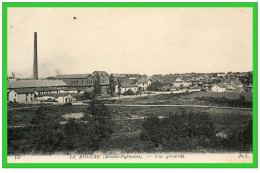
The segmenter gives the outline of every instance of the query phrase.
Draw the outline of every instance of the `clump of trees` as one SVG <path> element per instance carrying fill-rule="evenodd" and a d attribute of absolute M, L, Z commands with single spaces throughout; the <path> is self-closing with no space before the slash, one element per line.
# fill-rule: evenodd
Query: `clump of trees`
<path fill-rule="evenodd" d="M 199 113 L 199 115 L 196 115 L 192 112 L 186 112 L 184 111 L 180 114 L 170 114 L 163 118 L 160 118 L 156 116 L 152 116 L 145 119 L 142 128 L 141 135 L 141 139 L 145 140 L 149 140 L 153 142 L 157 148 L 159 146 L 173 150 L 190 150 L 199 147 L 198 143 L 204 146 L 204 145 L 208 144 L 210 138 L 213 138 L 215 135 L 215 128 L 208 114 L 206 113 Z"/>
<path fill-rule="evenodd" d="M 253 84 L 253 73 L 251 72 L 247 72 L 247 75 L 245 76 L 239 76 L 239 80 L 245 85 L 248 85 Z"/>
<path fill-rule="evenodd" d="M 30 131 L 27 134 L 28 145 L 30 146 L 32 152 L 51 153 L 52 153 L 60 149 L 63 138 L 62 125 L 58 122 L 62 119 L 57 115 L 50 115 L 49 110 L 51 108 L 44 106 L 40 106 L 36 111 L 36 116 L 32 119 L 30 127 Z"/>
<path fill-rule="evenodd" d="M 127 90 L 129 91 L 126 91 L 122 94 L 125 95 L 135 95 L 135 93 L 131 90 Z"/>
<path fill-rule="evenodd" d="M 252 102 L 246 101 L 246 97 L 243 95 L 239 95 L 239 98 L 237 99 L 229 99 L 225 97 L 196 97 L 196 100 L 201 101 L 207 101 L 205 102 L 221 105 L 225 106 L 223 105 L 234 107 L 246 107 L 251 108 L 252 106 Z"/>
<path fill-rule="evenodd" d="M 243 130 L 239 132 L 234 132 L 226 139 L 220 141 L 221 145 L 225 147 L 225 148 L 229 148 L 234 149 L 238 151 L 252 151 L 253 134 L 252 125 L 252 121 L 250 121 L 244 130 Z"/>
<path fill-rule="evenodd" d="M 238 133 L 234 133 L 226 138 L 220 137 L 216 135 L 216 130 L 213 122 L 208 114 L 204 112 L 200 112 L 184 111 L 183 109 L 182 113 L 170 114 L 165 116 L 164 118 L 152 115 L 146 118 L 143 123 L 142 126 L 140 137 L 142 140 L 149 141 L 153 143 L 155 147 L 161 147 L 166 150 L 181 151 L 194 151 L 215 150 L 248 151 L 252 151 L 252 122 L 250 122 L 245 130 Z"/>
<path fill-rule="evenodd" d="M 158 81 L 155 81 L 151 83 L 152 84 L 148 86 L 147 89 L 147 90 L 151 91 L 155 91 L 160 90 L 163 85 L 162 83 Z"/>
<path fill-rule="evenodd" d="M 109 78 L 109 86 L 107 92 L 111 97 L 115 95 L 115 78 L 112 73 Z"/>
<path fill-rule="evenodd" d="M 8 146 L 9 144 L 8 153 L 45 153 L 49 154 L 57 152 L 66 152 L 91 153 L 97 150 L 101 147 L 103 141 L 110 137 L 112 132 L 113 125 L 111 119 L 111 115 L 109 110 L 100 100 L 93 99 L 90 103 L 86 110 L 84 117 L 81 119 L 77 119 L 71 118 L 67 121 L 60 115 L 54 115 L 50 112 L 49 107 L 43 106 L 39 107 L 36 111 L 36 115 L 28 126 L 19 128 L 10 128 L 8 131 Z"/>
<path fill-rule="evenodd" d="M 94 85 L 94 89 L 93 93 L 95 97 L 101 94 L 102 88 L 100 82 L 100 76 L 97 74 L 95 77 Z"/>

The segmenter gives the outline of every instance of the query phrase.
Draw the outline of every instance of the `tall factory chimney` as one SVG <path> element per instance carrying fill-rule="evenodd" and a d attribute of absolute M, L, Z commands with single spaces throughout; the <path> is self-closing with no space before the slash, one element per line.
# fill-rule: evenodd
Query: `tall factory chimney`
<path fill-rule="evenodd" d="M 34 57 L 33 72 L 33 78 L 34 80 L 38 80 L 38 69 L 37 54 L 37 32 L 34 32 Z"/>

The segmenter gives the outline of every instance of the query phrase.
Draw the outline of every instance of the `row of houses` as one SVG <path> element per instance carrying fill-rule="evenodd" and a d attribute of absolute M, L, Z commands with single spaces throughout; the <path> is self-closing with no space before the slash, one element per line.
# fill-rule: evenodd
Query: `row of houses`
<path fill-rule="evenodd" d="M 136 93 L 142 91 L 146 91 L 148 86 L 150 86 L 152 82 L 152 80 L 150 79 L 141 79 L 135 82 L 127 82 L 119 83 L 115 85 L 115 92 L 118 93 L 118 92 L 123 93 L 131 90 L 132 91 L 134 92 L 132 93 Z"/>
<path fill-rule="evenodd" d="M 239 79 L 226 79 L 221 81 L 209 82 L 205 82 L 199 81 L 201 82 L 195 82 L 191 80 L 184 80 L 180 78 L 177 78 L 175 81 L 171 82 L 167 82 L 161 83 L 162 85 L 159 89 L 159 90 L 166 91 L 174 91 L 187 90 L 192 92 L 195 91 L 199 91 L 218 92 L 252 92 L 253 86 L 252 88 L 252 84 L 248 85 L 244 85 Z"/>

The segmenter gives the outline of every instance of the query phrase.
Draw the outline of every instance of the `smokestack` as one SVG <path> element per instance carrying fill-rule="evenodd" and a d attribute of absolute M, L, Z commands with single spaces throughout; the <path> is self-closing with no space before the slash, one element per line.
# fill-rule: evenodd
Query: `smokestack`
<path fill-rule="evenodd" d="M 34 57 L 33 72 L 33 78 L 34 80 L 38 80 L 38 69 L 37 54 L 37 32 L 34 32 Z"/>

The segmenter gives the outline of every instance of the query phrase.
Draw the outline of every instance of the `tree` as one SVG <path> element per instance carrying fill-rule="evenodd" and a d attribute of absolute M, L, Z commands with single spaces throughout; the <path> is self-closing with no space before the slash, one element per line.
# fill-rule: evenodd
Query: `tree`
<path fill-rule="evenodd" d="M 60 119 L 59 119 L 58 115 L 50 115 L 48 108 L 49 107 L 41 106 L 36 111 L 36 117 L 32 119 L 31 125 L 32 123 L 31 131 L 28 135 L 28 143 L 30 146 L 32 151 L 35 151 L 45 153 L 52 153 L 59 150 L 62 145 L 61 145 L 63 138 L 63 132 L 62 127 L 59 122 Z"/>
<path fill-rule="evenodd" d="M 171 114 L 165 116 L 164 118 L 160 119 L 156 116 L 151 116 L 145 119 L 142 125 L 141 134 L 141 139 L 150 141 L 154 143 L 157 148 L 160 145 L 166 148 L 177 150 L 183 150 L 195 148 L 193 147 L 195 146 L 190 143 L 199 141 L 196 147 L 207 145 L 209 141 L 213 141 L 215 134 L 215 128 L 213 124 L 209 115 L 205 113 L 200 113 L 196 114 L 192 112 L 186 112 L 184 111 L 180 114 L 175 114 L 169 113 Z"/>
<path fill-rule="evenodd" d="M 94 94 L 93 92 L 88 93 L 90 92 L 84 92 L 83 96 L 83 100 L 89 100 L 93 98 Z"/>
<path fill-rule="evenodd" d="M 117 93 L 119 96 L 120 99 L 121 91 L 122 87 L 121 82 L 119 82 L 117 88 L 118 86 L 118 93 Z"/>
<path fill-rule="evenodd" d="M 152 84 L 148 86 L 147 89 L 147 90 L 151 91 L 160 90 L 160 88 L 164 85 L 162 83 L 158 81 L 155 81 L 151 83 Z"/>
<path fill-rule="evenodd" d="M 110 111 L 107 106 L 104 105 L 104 103 L 96 99 L 93 99 L 90 103 L 86 112 L 85 111 L 84 119 L 88 121 L 89 131 L 92 137 L 92 139 L 91 139 L 96 149 L 100 147 L 102 141 L 110 137 L 110 136 L 113 132 L 112 127 L 113 129 L 113 123 L 111 119 L 112 118 L 110 112 Z"/>
<path fill-rule="evenodd" d="M 65 151 L 75 152 L 84 153 L 92 153 L 97 150 L 98 150 L 100 145 L 100 141 L 96 141 L 97 135 L 93 132 L 95 131 L 95 127 L 91 124 L 88 123 L 87 125 L 78 120 L 72 118 L 71 117 L 65 125 L 64 130 L 64 139 L 62 145 L 63 146 Z"/>
<path fill-rule="evenodd" d="M 108 93 L 111 97 L 114 96 L 115 92 L 115 80 L 113 75 L 111 74 L 109 78 L 109 84 Z"/>
<path fill-rule="evenodd" d="M 129 90 L 125 92 L 124 91 L 123 95 L 135 95 L 135 93 L 131 90 Z"/>
<path fill-rule="evenodd" d="M 143 140 L 149 140 L 154 143 L 157 148 L 162 142 L 162 135 L 161 131 L 162 127 L 161 124 L 162 126 L 161 120 L 156 116 L 152 115 L 144 119 L 144 121 L 142 125 L 140 137 Z"/>
<path fill-rule="evenodd" d="M 95 76 L 94 89 L 94 96 L 96 97 L 101 94 L 101 90 L 102 90 L 100 82 L 100 78 L 98 74 Z"/>
<path fill-rule="evenodd" d="M 239 97 L 239 101 L 241 102 L 245 102 L 246 101 L 246 97 L 245 96 L 240 94 Z"/>

